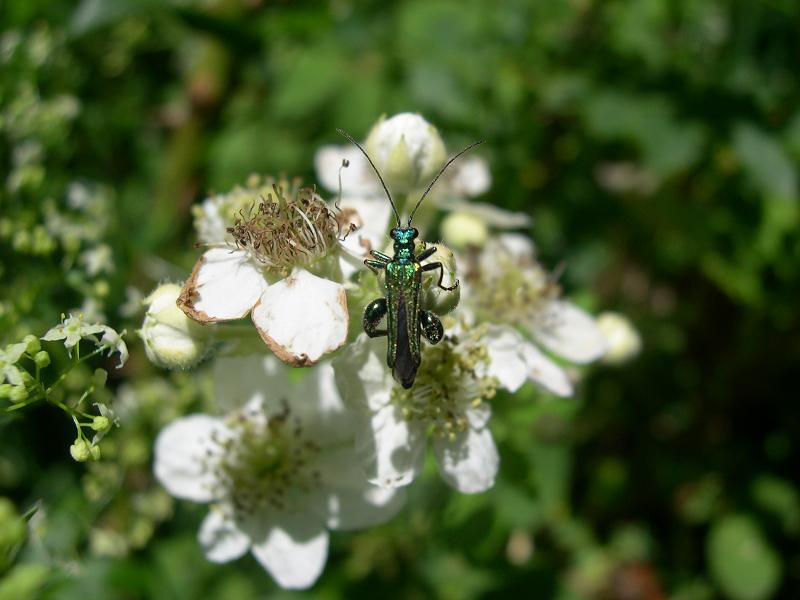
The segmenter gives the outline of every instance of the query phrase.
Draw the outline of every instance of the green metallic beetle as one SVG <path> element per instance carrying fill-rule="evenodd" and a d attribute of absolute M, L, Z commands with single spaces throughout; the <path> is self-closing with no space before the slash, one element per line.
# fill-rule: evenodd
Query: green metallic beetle
<path fill-rule="evenodd" d="M 449 292 L 455 290 L 459 284 L 457 280 L 452 287 L 443 286 L 444 267 L 440 261 L 422 265 L 421 263 L 437 251 L 437 247 L 430 247 L 415 255 L 415 241 L 420 232 L 412 226 L 413 216 L 438 179 L 450 164 L 467 151 L 482 142 L 473 143 L 449 160 L 435 177 L 412 211 L 405 227 L 401 226 L 401 220 L 387 187 L 378 170 L 367 153 L 349 134 L 340 129 L 336 130 L 350 141 L 364 154 L 382 184 L 395 215 L 397 226 L 391 230 L 390 235 L 394 243 L 394 257 L 374 250 L 369 251 L 373 258 L 364 260 L 365 265 L 377 274 L 379 270 L 384 270 L 387 297 L 376 299 L 367 305 L 362 322 L 364 330 L 369 337 L 388 336 L 387 364 L 392 370 L 394 378 L 406 389 L 412 387 L 421 361 L 421 335 L 432 344 L 438 343 L 443 336 L 444 330 L 441 322 L 435 314 L 420 307 L 420 297 L 423 272 L 439 270 L 438 287 Z M 387 320 L 387 329 L 377 328 L 385 316 Z"/>

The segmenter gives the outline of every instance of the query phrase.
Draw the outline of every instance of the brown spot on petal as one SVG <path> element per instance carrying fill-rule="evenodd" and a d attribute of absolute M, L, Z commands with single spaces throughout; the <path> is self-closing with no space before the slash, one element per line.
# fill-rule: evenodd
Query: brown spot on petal
<path fill-rule="evenodd" d="M 255 316 L 261 303 L 260 299 L 256 304 L 251 313 L 255 327 L 261 338 L 274 354 L 278 358 L 285 363 L 294 367 L 305 367 L 312 366 L 316 361 L 310 360 L 308 356 L 303 353 L 296 355 L 283 346 L 273 338 L 265 331 L 259 327 L 255 320 Z"/>
<path fill-rule="evenodd" d="M 220 320 L 210 316 L 203 311 L 198 310 L 194 307 L 194 303 L 199 295 L 197 289 L 197 280 L 201 266 L 205 263 L 205 258 L 202 254 L 194 266 L 189 278 L 185 282 L 176 301 L 177 306 L 190 318 L 204 325 L 217 322 Z"/>

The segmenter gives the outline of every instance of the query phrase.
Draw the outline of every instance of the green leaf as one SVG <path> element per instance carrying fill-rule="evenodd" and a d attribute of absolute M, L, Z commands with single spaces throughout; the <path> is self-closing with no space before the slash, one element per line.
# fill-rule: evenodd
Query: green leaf
<path fill-rule="evenodd" d="M 793 201 L 797 199 L 798 191 L 797 175 L 790 159 L 777 139 L 752 124 L 742 123 L 735 128 L 733 135 L 733 143 L 735 151 L 741 161 L 747 176 L 759 192 L 766 197 Z"/>
<path fill-rule="evenodd" d="M 712 576 L 726 596 L 734 600 L 759 600 L 771 597 L 781 580 L 782 566 L 779 556 L 764 537 L 757 523 L 748 515 L 731 515 L 718 520 L 713 526 L 707 539 L 706 550 Z"/>

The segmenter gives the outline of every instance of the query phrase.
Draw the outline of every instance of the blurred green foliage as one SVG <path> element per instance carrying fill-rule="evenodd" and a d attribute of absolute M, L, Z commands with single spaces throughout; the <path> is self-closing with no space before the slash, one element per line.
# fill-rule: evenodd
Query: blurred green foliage
<path fill-rule="evenodd" d="M 566 261 L 565 287 L 591 290 L 585 304 L 626 312 L 644 335 L 644 353 L 623 369 L 600 369 L 582 386 L 580 399 L 565 402 L 544 398 L 531 389 L 498 400 L 495 432 L 503 461 L 496 489 L 476 497 L 453 495 L 434 477 L 414 485 L 408 507 L 393 523 L 371 531 L 336 536 L 327 571 L 309 597 L 473 598 L 500 597 L 751 600 L 800 596 L 800 507 L 797 442 L 800 426 L 794 392 L 800 355 L 800 245 L 798 209 L 800 4 L 786 0 L 739 2 L 731 0 L 511 0 L 495 5 L 477 0 L 309 1 L 8 0 L 0 5 L 0 166 L 0 342 L 47 330 L 69 308 L 97 311 L 117 328 L 136 329 L 136 289 L 146 293 L 158 280 L 183 278 L 193 259 L 190 205 L 209 191 L 227 189 L 253 172 L 299 175 L 313 182 L 313 153 L 342 127 L 361 137 L 380 114 L 418 110 L 439 127 L 451 148 L 485 137 L 495 182 L 486 200 L 534 216 L 533 234 L 545 262 Z M 40 585 L 53 598 L 285 598 L 251 558 L 222 567 L 205 562 L 194 537 L 201 512 L 161 496 L 149 473 L 151 436 L 171 416 L 207 402 L 204 379 L 156 374 L 132 343 L 132 359 L 112 384 L 138 408 L 114 439 L 114 465 L 78 466 L 68 460 L 66 428 L 50 414 L 0 422 L 0 490 L 21 512 L 41 502 L 30 522 L 33 537 L 19 553 L 3 550 L 2 598 L 34 598 Z M 103 245 L 113 268 L 92 269 L 92 259 Z M 15 532 L 13 508 L 3 509 L 2 532 Z"/>

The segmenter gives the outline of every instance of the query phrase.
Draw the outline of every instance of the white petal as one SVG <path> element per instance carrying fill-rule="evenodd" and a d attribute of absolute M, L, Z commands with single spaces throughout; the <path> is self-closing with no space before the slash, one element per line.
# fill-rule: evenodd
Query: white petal
<path fill-rule="evenodd" d="M 356 437 L 356 451 L 368 480 L 378 486 L 392 488 L 408 485 L 422 470 L 425 446 L 424 431 L 420 425 L 407 422 L 402 417 L 398 408 L 388 404 L 370 417 L 362 418 Z"/>
<path fill-rule="evenodd" d="M 387 243 L 387 226 L 392 215 L 391 207 L 386 199 L 371 197 L 344 197 L 339 204 L 340 208 L 347 223 L 351 223 L 356 226 L 355 230 L 349 233 L 342 244 L 348 252 L 360 257 L 366 255 L 370 249 L 380 249 Z"/>
<path fill-rule="evenodd" d="M 239 409 L 255 401 L 261 402 L 265 408 L 280 407 L 282 401 L 292 399 L 293 384 L 290 380 L 288 367 L 269 353 L 243 356 L 220 357 L 214 361 L 213 374 L 215 401 L 222 414 Z"/>
<path fill-rule="evenodd" d="M 387 404 L 390 400 L 394 381 L 385 360 L 386 344 L 385 338 L 370 338 L 363 332 L 347 349 L 332 361 L 337 385 L 343 399 L 348 407 L 357 411 L 376 411 Z"/>
<path fill-rule="evenodd" d="M 237 559 L 244 555 L 250 547 L 250 538 L 239 529 L 230 512 L 222 508 L 212 508 L 201 524 L 198 537 L 206 558 L 211 562 L 222 563 Z"/>
<path fill-rule="evenodd" d="M 515 212 L 506 210 L 487 203 L 472 202 L 455 199 L 451 199 L 444 202 L 440 205 L 443 209 L 462 212 L 472 215 L 480 220 L 487 226 L 504 229 L 527 227 L 531 224 L 531 219 L 529 215 L 521 212 Z"/>
<path fill-rule="evenodd" d="M 534 346 L 526 342 L 524 349 L 525 356 L 528 366 L 528 374 L 530 379 L 552 393 L 562 397 L 567 397 L 572 395 L 573 391 L 572 383 L 564 370 L 554 362 L 547 357 Z"/>
<path fill-rule="evenodd" d="M 524 351 L 526 343 L 521 334 L 510 327 L 504 326 L 489 326 L 486 335 L 483 340 L 486 344 L 489 360 L 486 370 L 486 375 L 497 377 L 502 387 L 513 393 L 517 391 L 527 379 L 529 374 L 529 364 Z"/>
<path fill-rule="evenodd" d="M 535 248 L 531 238 L 525 235 L 513 233 L 507 233 L 497 236 L 497 240 L 502 248 L 508 253 L 516 259 L 522 261 L 534 259 Z"/>
<path fill-rule="evenodd" d="M 467 156 L 455 165 L 456 169 L 449 181 L 452 189 L 456 194 L 470 196 L 476 196 L 482 194 L 488 190 L 491 184 L 491 174 L 487 162 L 482 158 L 473 156 L 471 157 Z"/>
<path fill-rule="evenodd" d="M 358 149 L 351 145 L 330 145 L 319 148 L 314 159 L 317 178 L 321 185 L 331 192 L 338 193 L 339 189 L 339 173 L 341 167 L 341 187 L 343 196 L 378 194 L 379 188 L 378 183 L 363 155 Z M 342 160 L 346 160 L 350 163 L 347 168 L 342 168 Z"/>
<path fill-rule="evenodd" d="M 349 446 L 327 451 L 320 457 L 315 466 L 321 477 L 322 486 L 315 494 L 315 503 L 318 514 L 325 519 L 328 527 L 334 529 L 359 529 L 383 523 L 394 517 L 404 504 L 406 497 L 405 490 L 399 489 L 380 488 L 368 482 L 359 464 L 353 446 Z"/>
<path fill-rule="evenodd" d="M 471 407 L 466 410 L 466 416 L 469 422 L 470 427 L 474 429 L 481 429 L 485 427 L 491 417 L 492 412 L 490 403 L 485 402 L 481 402 L 478 406 Z"/>
<path fill-rule="evenodd" d="M 215 498 L 214 490 L 217 480 L 211 468 L 219 455 L 220 447 L 214 440 L 222 441 L 232 434 L 230 430 L 218 419 L 206 415 L 196 414 L 176 420 L 162 430 L 156 439 L 154 451 L 154 471 L 157 478 L 170 494 L 176 497 L 199 502 L 208 502 Z"/>
<path fill-rule="evenodd" d="M 328 533 L 318 521 L 309 515 L 299 514 L 281 515 L 279 520 L 269 530 L 264 541 L 252 545 L 252 553 L 259 562 L 270 574 L 281 587 L 288 589 L 304 589 L 313 585 L 320 575 L 326 562 L 328 549 Z"/>
<path fill-rule="evenodd" d="M 334 351 L 346 342 L 348 323 L 348 314 L 345 290 L 342 285 L 314 275 L 303 269 L 297 269 L 288 277 L 269 287 L 253 309 L 252 318 L 261 337 L 279 359 L 294 366 L 306 366 L 316 363 L 324 354 Z"/>
<path fill-rule="evenodd" d="M 339 394 L 334 377 L 334 370 L 329 361 L 318 364 L 295 385 L 290 397 L 294 400 L 291 405 L 292 412 L 300 418 L 303 424 L 304 434 L 318 443 L 330 445 L 345 441 L 351 446 L 354 433 L 354 414 L 346 408 Z"/>
<path fill-rule="evenodd" d="M 440 470 L 445 481 L 457 490 L 463 493 L 476 493 L 485 491 L 493 486 L 499 465 L 499 456 L 491 434 L 487 428 L 476 430 L 470 428 L 459 436 L 452 442 L 444 438 L 437 438 L 434 442 L 434 451 L 438 461 Z"/>
<path fill-rule="evenodd" d="M 545 348 L 572 362 L 579 363 L 587 363 L 599 359 L 606 351 L 606 342 L 594 319 L 588 314 L 574 305 L 566 301 L 557 300 L 552 302 L 538 318 L 531 332 Z"/>
<path fill-rule="evenodd" d="M 246 316 L 269 286 L 259 267 L 245 251 L 215 248 L 205 252 L 197 262 L 178 299 L 178 304 L 185 313 L 196 320 L 205 323 L 236 319 Z"/>

